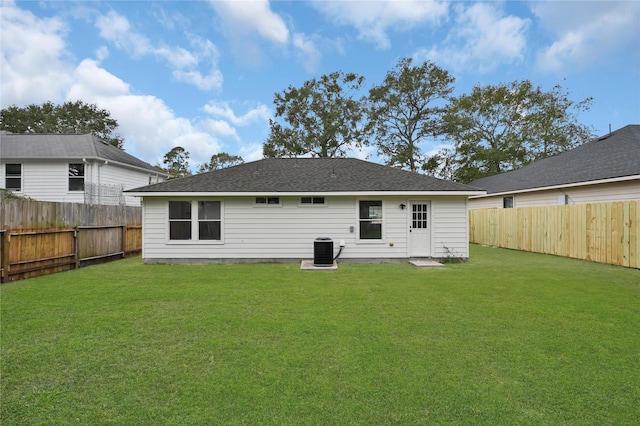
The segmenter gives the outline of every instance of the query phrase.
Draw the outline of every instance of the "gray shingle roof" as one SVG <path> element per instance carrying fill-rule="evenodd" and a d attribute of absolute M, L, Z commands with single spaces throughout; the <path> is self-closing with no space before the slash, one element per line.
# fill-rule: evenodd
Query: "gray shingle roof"
<path fill-rule="evenodd" d="M 467 185 L 460 184 L 352 158 L 275 158 L 260 160 L 210 172 L 168 181 L 131 190 L 128 192 L 147 193 L 174 193 L 178 192 L 201 193 L 217 193 L 221 192 L 240 193 L 282 193 L 286 192 L 305 193 L 401 191 L 453 191 L 466 192 L 478 190 Z"/>
<path fill-rule="evenodd" d="M 3 160 L 16 159 L 45 158 L 66 159 L 99 159 L 108 160 L 162 173 L 160 170 L 114 146 L 107 143 L 90 134 L 79 135 L 59 134 L 17 134 L 2 132 L 0 136 L 0 156 Z"/>
<path fill-rule="evenodd" d="M 640 125 L 628 125 L 605 136 L 595 139 L 569 151 L 554 156 L 539 160 L 519 169 L 495 175 L 474 180 L 469 185 L 487 190 L 487 194 L 514 192 L 530 189 L 625 177 L 629 176 L 640 175 Z"/>

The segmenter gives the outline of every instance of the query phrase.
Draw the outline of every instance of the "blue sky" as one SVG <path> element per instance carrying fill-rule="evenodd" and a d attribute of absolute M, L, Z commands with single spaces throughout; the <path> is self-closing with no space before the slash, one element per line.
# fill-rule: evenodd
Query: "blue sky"
<path fill-rule="evenodd" d="M 0 1 L 1 107 L 81 99 L 107 109 L 118 120 L 126 151 L 152 164 L 160 164 L 164 154 L 177 145 L 190 152 L 192 169 L 220 151 L 242 156 L 247 161 L 261 158 L 262 144 L 269 134 L 268 120 L 273 114 L 273 94 L 334 71 L 356 72 L 366 78 L 366 88 L 379 83 L 402 57 L 411 57 L 420 62 L 429 59 L 456 77 L 454 95 L 468 93 L 475 84 L 499 84 L 527 78 L 547 91 L 557 84 L 564 85 L 576 102 L 592 95 L 594 102 L 590 112 L 580 115 L 581 122 L 593 127 L 598 135 L 640 121 L 640 1 L 448 2 L 430 1 L 115 1 L 109 2 L 85 1 Z M 351 155 L 378 161 L 374 148 Z M 424 142 L 424 152 L 435 151 L 443 142 L 434 140 Z"/>

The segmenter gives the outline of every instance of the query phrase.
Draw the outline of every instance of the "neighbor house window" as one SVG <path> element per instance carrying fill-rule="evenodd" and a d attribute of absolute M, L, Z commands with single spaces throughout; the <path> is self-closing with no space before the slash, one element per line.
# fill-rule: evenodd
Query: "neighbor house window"
<path fill-rule="evenodd" d="M 382 239 L 382 226 L 383 222 L 382 209 L 382 200 L 363 200 L 359 202 L 359 238 L 365 240 L 377 240 Z"/>
<path fill-rule="evenodd" d="M 222 206 L 220 201 L 169 201 L 169 240 L 216 241 L 222 241 Z"/>
<path fill-rule="evenodd" d="M 69 191 L 84 191 L 84 187 L 85 179 L 84 181 L 85 173 L 84 163 L 77 163 L 75 164 L 69 164 L 69 173 L 68 171 L 69 179 Z"/>
<path fill-rule="evenodd" d="M 221 240 L 221 205 L 220 201 L 198 201 L 198 224 L 199 230 L 198 232 L 199 240 Z"/>
<path fill-rule="evenodd" d="M 510 197 L 503 197 L 503 208 L 513 208 L 514 206 L 514 200 L 513 196 L 508 196 Z"/>
<path fill-rule="evenodd" d="M 21 168 L 21 164 L 6 164 L 5 169 L 5 188 L 10 190 L 17 191 L 21 191 L 21 185 L 22 177 Z"/>
<path fill-rule="evenodd" d="M 308 205 L 314 204 L 323 205 L 325 204 L 325 198 L 323 197 L 301 197 L 301 204 Z"/>
<path fill-rule="evenodd" d="M 169 201 L 169 240 L 191 240 L 191 220 L 192 214 L 190 201 Z"/>
<path fill-rule="evenodd" d="M 255 202 L 256 204 L 265 205 L 279 205 L 280 203 L 280 198 L 278 197 L 256 197 Z"/>

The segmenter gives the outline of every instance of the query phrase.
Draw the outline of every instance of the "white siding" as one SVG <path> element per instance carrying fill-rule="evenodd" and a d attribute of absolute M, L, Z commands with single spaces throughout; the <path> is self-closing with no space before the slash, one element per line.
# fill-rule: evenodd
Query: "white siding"
<path fill-rule="evenodd" d="M 14 160 L 22 166 L 22 190 L 18 194 L 42 201 L 85 203 L 85 195 L 83 191 L 69 191 L 68 164 L 73 163 L 83 163 L 78 158 L 68 160 L 34 160 L 26 161 Z M 102 161 L 92 161 L 85 163 L 85 183 L 89 184 L 122 186 L 124 190 L 131 189 L 149 184 L 150 178 L 154 184 L 165 179 L 157 177 L 156 173 L 133 169 L 111 164 L 106 164 Z M 0 188 L 5 188 L 5 164 L 0 162 Z M 125 196 L 126 205 L 140 205 L 140 198 Z M 116 204 L 120 203 L 120 198 L 107 199 L 106 197 L 98 203 L 105 204 Z"/>
<path fill-rule="evenodd" d="M 640 180 L 631 180 L 629 181 L 570 187 L 559 189 L 537 191 L 509 194 L 514 196 L 514 207 L 526 207 L 537 206 L 558 205 L 560 196 L 567 195 L 569 204 L 579 204 L 605 202 L 620 201 L 628 201 L 640 199 Z M 503 195 L 498 196 L 477 198 L 469 200 L 469 209 L 492 208 L 503 208 Z"/>
<path fill-rule="evenodd" d="M 401 197 L 337 197 L 325 197 L 327 205 L 299 205 L 300 197 L 281 197 L 281 206 L 259 206 L 254 203 L 255 197 L 206 198 L 222 201 L 222 242 L 168 241 L 168 198 L 147 197 L 143 204 L 143 257 L 147 260 L 200 259 L 313 259 L 313 243 L 317 237 L 330 237 L 334 242 L 334 255 L 338 252 L 340 239 L 347 243 L 341 255 L 341 259 L 402 259 L 408 257 L 408 209 L 402 210 L 400 204 L 408 205 L 408 199 Z M 466 197 L 429 198 L 432 204 L 434 235 L 432 246 L 436 255 L 446 254 L 445 246 L 457 256 L 468 257 L 468 240 L 466 206 Z M 359 199 L 383 199 L 383 239 L 379 241 L 358 241 L 358 203 Z"/>
<path fill-rule="evenodd" d="M 468 221 L 466 200 L 460 197 L 443 197 L 435 200 L 432 204 L 432 224 L 434 239 L 432 255 L 437 258 L 450 257 L 459 257 L 468 258 L 469 254 L 468 239 Z"/>

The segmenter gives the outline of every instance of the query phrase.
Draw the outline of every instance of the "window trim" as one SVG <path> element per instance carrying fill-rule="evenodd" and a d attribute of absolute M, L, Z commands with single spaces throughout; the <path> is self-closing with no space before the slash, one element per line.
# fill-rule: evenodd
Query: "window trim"
<path fill-rule="evenodd" d="M 386 239 L 385 224 L 385 201 L 380 198 L 358 198 L 356 201 L 356 242 L 359 244 L 384 244 Z M 360 231 L 361 220 L 367 220 L 374 221 L 371 219 L 360 219 L 360 203 L 367 201 L 377 201 L 381 203 L 381 237 L 378 239 L 361 238 Z"/>
<path fill-rule="evenodd" d="M 300 197 L 299 198 L 298 205 L 302 207 L 324 207 L 328 205 L 325 196 L 302 196 Z M 304 200 L 302 199 L 311 199 L 311 202 L 306 203 L 302 201 Z M 320 200 L 318 199 L 322 199 L 322 202 L 313 202 L 316 200 Z"/>
<path fill-rule="evenodd" d="M 86 175 L 86 167 L 85 163 L 68 163 L 68 192 L 76 193 L 85 191 Z M 71 176 L 70 172 L 72 166 L 82 166 L 82 176 Z M 82 189 L 71 189 L 71 184 L 72 180 L 75 181 L 79 181 L 81 177 L 82 181 Z"/>
<path fill-rule="evenodd" d="M 6 163 L 5 166 L 5 182 L 4 188 L 11 191 L 16 192 L 23 192 L 23 170 L 22 163 Z M 8 167 L 10 166 L 19 166 L 20 170 L 20 174 L 9 174 Z M 19 188 L 9 188 L 8 179 L 12 179 L 16 180 L 17 179 L 19 183 Z"/>
<path fill-rule="evenodd" d="M 220 199 L 200 198 L 195 199 L 171 199 L 167 201 L 165 213 L 166 211 L 166 244 L 171 245 L 223 245 L 224 243 L 225 232 L 224 223 L 224 200 Z M 171 240 L 170 237 L 169 202 L 179 202 L 189 202 L 191 206 L 191 217 L 189 220 L 191 224 L 191 238 L 183 240 Z M 219 221 L 220 225 L 220 240 L 199 240 L 199 225 L 201 221 L 199 217 L 198 204 L 200 202 L 208 202 L 207 201 L 220 202 L 220 220 L 207 219 L 206 221 Z"/>
<path fill-rule="evenodd" d="M 503 206 L 502 207 L 506 209 L 509 208 L 514 208 L 515 206 L 515 197 L 513 196 L 505 196 L 502 198 L 503 204 Z M 510 206 L 507 206 L 507 201 L 510 200 L 511 204 Z"/>
<path fill-rule="evenodd" d="M 265 208 L 269 208 L 282 207 L 283 204 L 280 196 L 257 196 L 255 197 L 254 198 L 254 206 L 259 207 Z M 269 203 L 269 200 L 277 200 L 277 203 Z M 258 202 L 259 199 L 263 199 L 266 201 L 264 202 Z"/>

